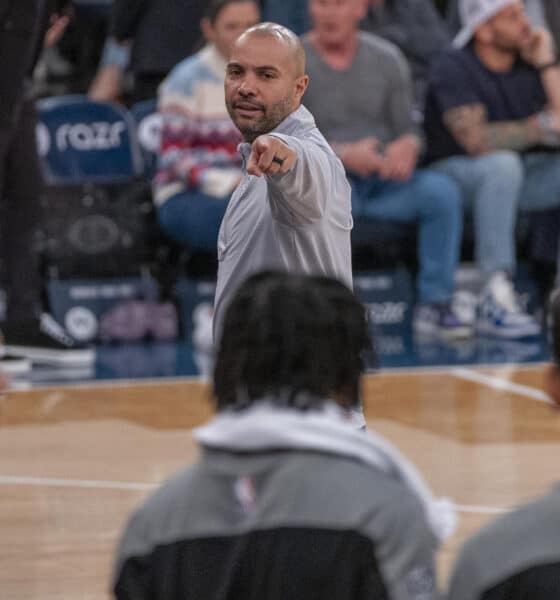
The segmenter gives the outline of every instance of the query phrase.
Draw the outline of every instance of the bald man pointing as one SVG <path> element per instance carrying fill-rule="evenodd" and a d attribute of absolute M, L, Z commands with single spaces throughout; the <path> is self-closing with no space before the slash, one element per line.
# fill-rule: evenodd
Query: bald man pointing
<path fill-rule="evenodd" d="M 267 269 L 332 276 L 352 287 L 350 236 L 352 225 L 350 188 L 342 165 L 316 126 L 313 117 L 300 102 L 309 82 L 305 70 L 305 54 L 298 37 L 286 28 L 272 23 L 262 23 L 247 30 L 233 45 L 226 71 L 225 94 L 228 112 L 243 136 L 245 142 L 238 146 L 243 159 L 243 178 L 230 200 L 221 226 L 218 243 L 219 268 L 214 317 L 214 338 L 220 335 L 224 310 L 238 287 L 249 275 Z"/>

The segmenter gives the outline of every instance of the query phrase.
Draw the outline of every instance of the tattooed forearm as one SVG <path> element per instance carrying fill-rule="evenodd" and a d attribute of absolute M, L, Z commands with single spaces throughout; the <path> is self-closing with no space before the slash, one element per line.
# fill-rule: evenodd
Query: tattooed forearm
<path fill-rule="evenodd" d="M 443 122 L 458 143 L 470 154 L 477 154 L 481 152 L 484 144 L 483 133 L 483 126 L 487 122 L 486 109 L 482 104 L 460 106 L 443 113 Z"/>
<path fill-rule="evenodd" d="M 454 108 L 444 113 L 443 118 L 445 124 L 458 143 L 471 155 L 478 155 L 498 150 L 506 150 L 521 151 L 538 143 L 540 133 L 537 123 L 532 119 L 506 122 L 488 123 L 486 109 L 481 103 Z"/>
<path fill-rule="evenodd" d="M 488 124 L 484 127 L 483 136 L 485 151 L 502 150 L 508 150 L 521 151 L 537 144 L 539 140 L 540 131 L 536 124 L 532 119 L 519 121 Z"/>

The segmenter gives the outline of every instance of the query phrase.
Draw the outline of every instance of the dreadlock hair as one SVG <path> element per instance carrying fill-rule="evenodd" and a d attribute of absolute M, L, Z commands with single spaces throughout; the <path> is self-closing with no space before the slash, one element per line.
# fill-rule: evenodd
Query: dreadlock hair
<path fill-rule="evenodd" d="M 229 5 L 234 3 L 247 2 L 253 2 L 260 10 L 260 3 L 256 0 L 210 0 L 206 9 L 204 13 L 204 17 L 208 19 L 211 24 L 214 25 L 219 15 L 224 8 Z"/>
<path fill-rule="evenodd" d="M 555 364 L 560 369 L 560 288 L 557 288 L 551 293 L 549 301 L 549 320 L 550 324 L 549 329 L 550 342 L 552 353 L 552 357 Z"/>
<path fill-rule="evenodd" d="M 321 405 L 328 396 L 346 409 L 359 404 L 359 381 L 363 368 L 362 352 L 373 349 L 368 331 L 365 309 L 348 288 L 338 281 L 324 277 L 296 275 L 276 272 L 265 272 L 250 277 L 239 289 L 226 311 L 214 369 L 214 394 L 218 411 L 228 408 L 242 409 L 265 397 L 281 405 L 307 409 Z"/>

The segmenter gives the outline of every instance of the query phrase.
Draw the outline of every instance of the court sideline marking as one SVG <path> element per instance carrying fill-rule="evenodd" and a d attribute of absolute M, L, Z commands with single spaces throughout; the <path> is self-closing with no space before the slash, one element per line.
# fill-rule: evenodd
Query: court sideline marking
<path fill-rule="evenodd" d="M 87 480 L 58 478 L 34 477 L 10 476 L 0 475 L 0 486 L 62 487 L 62 488 L 85 489 L 111 490 L 130 491 L 151 491 L 156 489 L 162 484 L 156 483 L 128 482 L 120 481 Z M 500 514 L 510 512 L 508 508 L 463 505 L 453 504 L 458 512 L 476 514 Z"/>
<path fill-rule="evenodd" d="M 152 483 L 113 481 L 70 479 L 59 478 L 4 476 L 0 475 L 0 485 L 47 487 L 61 487 L 79 489 L 117 490 L 128 491 L 150 491 L 156 489 L 160 484 Z M 514 383 L 502 378 L 483 374 L 467 368 L 452 368 L 450 369 L 433 369 L 442 373 L 447 373 L 457 378 L 487 386 L 500 391 L 508 392 L 552 405 L 550 398 L 543 392 L 535 388 Z M 462 513 L 479 514 L 500 514 L 509 512 L 509 508 L 463 505 L 455 504 L 457 511 Z M 172 381 L 165 381 L 165 383 L 173 384 L 186 378 L 178 378 Z M 131 382 L 117 382 L 117 384 L 126 385 Z M 381 373 L 388 375 L 395 369 Z M 106 383 L 114 386 L 115 382 Z"/>
<path fill-rule="evenodd" d="M 143 491 L 149 491 L 157 488 L 159 484 L 152 483 L 113 481 L 72 479 L 58 478 L 33 477 L 11 476 L 4 476 L 0 475 L 0 485 L 12 486 L 57 487 L 108 490 Z"/>
<path fill-rule="evenodd" d="M 528 398 L 551 405 L 554 404 L 547 394 L 540 390 L 535 388 L 515 383 L 506 379 L 481 373 L 470 369 L 462 368 L 454 368 L 450 373 L 456 378 L 484 385 L 499 391 L 503 391 Z"/>
<path fill-rule="evenodd" d="M 70 391 L 75 389 L 82 390 L 89 390 L 99 388 L 134 388 L 158 385 L 174 385 L 186 383 L 209 384 L 212 379 L 203 375 L 178 375 L 173 377 L 132 379 L 130 378 L 103 380 L 91 380 L 76 382 L 51 383 L 45 384 L 26 382 L 15 382 L 7 392 L 16 394 L 21 393 L 47 391 L 52 389 Z M 363 377 L 373 377 L 414 376 L 448 374 L 458 368 L 454 366 L 409 367 L 397 367 L 383 368 L 365 373 Z M 484 363 L 476 364 L 476 368 L 506 368 L 513 367 L 521 371 L 529 371 L 538 370 L 548 363 L 544 362 L 522 364 L 516 363 Z"/>

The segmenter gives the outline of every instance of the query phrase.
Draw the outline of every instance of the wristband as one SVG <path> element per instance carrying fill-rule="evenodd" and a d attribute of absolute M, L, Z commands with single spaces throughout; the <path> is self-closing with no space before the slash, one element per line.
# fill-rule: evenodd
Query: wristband
<path fill-rule="evenodd" d="M 101 63 L 102 66 L 114 65 L 124 69 L 127 67 L 130 59 L 130 46 L 127 44 L 120 44 L 113 38 L 108 38 L 105 43 L 102 54 Z"/>
<path fill-rule="evenodd" d="M 560 134 L 555 126 L 555 119 L 549 112 L 544 111 L 536 115 L 536 121 L 540 134 L 540 143 L 547 146 L 554 147 L 560 146 Z"/>

